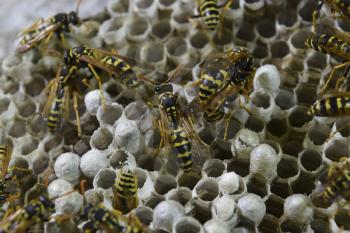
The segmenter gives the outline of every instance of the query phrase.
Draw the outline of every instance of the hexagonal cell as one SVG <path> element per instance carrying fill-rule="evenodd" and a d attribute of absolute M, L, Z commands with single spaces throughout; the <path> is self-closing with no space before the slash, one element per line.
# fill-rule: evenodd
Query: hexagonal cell
<path fill-rule="evenodd" d="M 233 38 L 233 34 L 232 30 L 227 28 L 223 28 L 221 34 L 220 32 L 216 34 L 215 35 L 213 39 L 214 43 L 218 46 L 222 46 L 227 45 L 231 43 Z M 224 35 L 226 36 L 223 36 Z"/>
<path fill-rule="evenodd" d="M 270 214 L 275 217 L 280 218 L 283 214 L 283 210 L 284 200 L 280 197 L 274 194 L 271 194 L 265 202 L 266 208 L 266 213 Z"/>
<path fill-rule="evenodd" d="M 155 180 L 154 187 L 155 191 L 159 194 L 163 195 L 167 193 L 172 189 L 176 188 L 177 187 L 177 183 L 175 179 L 172 176 L 168 175 L 161 175 Z"/>
<path fill-rule="evenodd" d="M 291 108 L 295 105 L 294 94 L 290 91 L 282 89 L 281 89 L 275 99 L 275 101 L 276 105 L 280 107 L 282 110 L 286 110 Z"/>
<path fill-rule="evenodd" d="M 5 110 L 6 112 L 10 104 L 11 100 L 7 97 L 4 97 L 0 99 L 0 114 L 2 114 Z"/>
<path fill-rule="evenodd" d="M 153 213 L 152 209 L 146 207 L 140 206 L 133 210 L 133 212 L 136 216 L 141 222 L 143 224 L 147 226 L 151 225 L 150 224 L 153 220 Z"/>
<path fill-rule="evenodd" d="M 211 159 L 206 161 L 202 169 L 206 173 L 208 177 L 218 177 L 222 175 L 225 169 L 225 165 L 221 160 L 217 159 Z"/>
<path fill-rule="evenodd" d="M 267 195 L 269 191 L 267 186 L 266 181 L 263 177 L 259 177 L 255 175 L 251 177 L 247 183 L 247 190 L 249 193 L 253 193 L 256 194 L 262 198 L 263 198 Z"/>
<path fill-rule="evenodd" d="M 26 133 L 26 122 L 23 120 L 19 119 L 15 119 L 10 125 L 8 134 L 11 136 L 15 138 L 18 138 L 25 135 Z"/>
<path fill-rule="evenodd" d="M 252 56 L 257 59 L 263 59 L 267 57 L 269 55 L 267 45 L 260 43 L 258 43 L 255 48 L 254 48 L 252 52 Z"/>
<path fill-rule="evenodd" d="M 137 162 L 137 164 L 139 167 L 149 171 L 159 171 L 162 167 L 163 164 L 160 158 L 150 155 L 144 155 L 144 156 L 140 158 Z"/>
<path fill-rule="evenodd" d="M 27 138 L 29 139 L 25 140 L 21 146 L 21 151 L 22 155 L 26 155 L 32 152 L 36 149 L 37 149 L 38 145 L 39 145 L 39 141 L 37 139 L 31 138 Z"/>
<path fill-rule="evenodd" d="M 270 53 L 271 51 L 272 58 L 283 58 L 288 55 L 290 50 L 288 44 L 284 41 L 276 41 L 272 43 L 271 46 Z"/>
<path fill-rule="evenodd" d="M 249 174 L 249 170 L 250 162 L 248 159 L 247 161 L 241 160 L 233 160 L 235 161 L 230 161 L 227 165 L 227 171 L 229 172 L 233 171 L 242 177 L 244 177 L 248 175 Z"/>
<path fill-rule="evenodd" d="M 174 37 L 176 38 L 171 38 L 166 44 L 166 51 L 167 51 L 169 55 L 173 56 L 178 57 L 186 53 L 188 48 L 187 44 L 184 38 L 180 37 Z"/>
<path fill-rule="evenodd" d="M 73 149 L 74 153 L 75 153 L 81 156 L 82 155 L 86 153 L 87 151 L 91 149 L 90 143 L 89 142 L 89 138 L 85 137 L 83 137 L 83 138 L 77 141 L 74 145 Z"/>
<path fill-rule="evenodd" d="M 107 124 L 112 125 L 121 117 L 123 113 L 123 109 L 118 105 L 106 105 L 104 110 L 101 112 L 100 119 L 103 122 Z"/>
<path fill-rule="evenodd" d="M 313 172 L 317 170 L 321 166 L 323 162 L 322 157 L 320 153 L 314 150 L 307 149 L 301 153 L 300 156 L 300 162 L 302 166 L 306 171 Z"/>
<path fill-rule="evenodd" d="M 154 1 L 155 0 L 143 0 L 141 1 L 137 1 L 136 4 L 138 8 L 142 9 L 146 9 L 152 5 Z"/>
<path fill-rule="evenodd" d="M 294 108 L 288 117 L 289 124 L 293 127 L 298 127 L 298 128 L 302 127 L 307 123 L 311 121 L 313 117 L 307 114 L 308 110 L 308 108 L 304 106 L 298 106 Z"/>
<path fill-rule="evenodd" d="M 264 93 L 257 92 L 257 94 L 256 92 L 252 99 L 252 103 L 258 107 L 266 109 L 270 107 L 270 96 Z"/>
<path fill-rule="evenodd" d="M 287 154 L 296 157 L 298 157 L 299 153 L 303 150 L 303 147 L 302 142 L 294 140 L 288 140 L 283 144 L 282 145 L 282 150 L 284 154 Z"/>
<path fill-rule="evenodd" d="M 237 38 L 243 41 L 248 42 L 253 41 L 255 38 L 255 34 L 253 29 L 254 29 L 252 24 L 246 21 L 243 21 L 239 28 L 236 32 L 236 38 Z"/>
<path fill-rule="evenodd" d="M 127 13 L 129 8 L 129 1 L 127 0 L 122 0 L 118 1 L 112 1 L 108 2 L 110 3 L 108 7 L 110 11 L 110 13 L 118 15 L 119 14 L 123 13 Z"/>
<path fill-rule="evenodd" d="M 269 132 L 273 135 L 277 137 L 281 137 L 286 134 L 288 129 L 287 128 L 287 123 L 285 118 L 281 119 L 271 119 L 268 123 L 266 127 Z"/>
<path fill-rule="evenodd" d="M 168 34 L 169 36 L 172 30 L 171 26 L 168 20 L 159 20 L 161 21 L 156 21 L 156 23 L 152 25 L 151 30 L 151 34 L 155 39 L 162 40 L 166 38 L 167 38 Z"/>
<path fill-rule="evenodd" d="M 293 157 L 287 155 L 283 155 L 278 164 L 277 169 L 277 176 L 283 179 L 287 179 L 293 177 L 297 175 L 299 171 L 299 167 L 297 161 L 297 159 Z"/>
<path fill-rule="evenodd" d="M 349 137 L 350 135 L 350 134 L 349 117 L 342 117 L 338 119 L 337 119 L 335 123 L 336 129 L 337 127 L 338 132 L 340 132 L 343 137 Z"/>
<path fill-rule="evenodd" d="M 63 140 L 62 136 L 58 135 L 54 135 L 54 136 L 49 139 L 49 140 L 45 142 L 44 147 L 45 151 L 48 152 L 56 147 L 62 143 L 62 138 Z"/>
<path fill-rule="evenodd" d="M 263 121 L 255 116 L 253 115 L 249 117 L 245 124 L 245 128 L 249 129 L 257 133 L 263 132 L 265 126 Z"/>
<path fill-rule="evenodd" d="M 307 48 L 305 44 L 306 39 L 312 34 L 310 33 L 312 32 L 301 29 L 303 30 L 299 30 L 294 34 L 292 35 L 291 39 L 291 43 L 295 48 L 300 49 L 305 49 Z"/>
<path fill-rule="evenodd" d="M 348 147 L 346 142 L 338 140 L 333 140 L 327 147 L 324 152 L 326 157 L 332 161 L 337 162 L 343 157 L 349 157 L 349 147 Z"/>
<path fill-rule="evenodd" d="M 147 172 L 141 169 L 137 168 L 134 171 L 137 177 L 138 183 L 138 188 L 142 188 L 144 185 L 147 179 Z"/>
<path fill-rule="evenodd" d="M 295 9 L 291 8 L 286 8 L 288 9 L 284 9 L 278 14 L 277 19 L 278 24 L 282 25 L 286 27 L 291 27 L 296 24 L 297 20 L 297 15 L 295 11 Z"/>
<path fill-rule="evenodd" d="M 179 176 L 177 182 L 178 180 L 178 186 L 181 187 L 187 187 L 192 190 L 194 187 L 198 182 L 201 178 L 197 176 L 192 175 L 184 173 L 183 174 Z"/>
<path fill-rule="evenodd" d="M 101 188 L 103 189 L 107 189 L 112 187 L 115 183 L 116 177 L 116 173 L 113 169 L 107 168 L 106 169 L 100 170 L 98 173 L 98 175 L 96 185 Z M 96 180 L 96 177 L 95 178 Z"/>
<path fill-rule="evenodd" d="M 165 197 L 158 195 L 154 195 L 152 196 L 146 200 L 144 204 L 147 207 L 151 207 L 149 208 L 153 209 L 161 202 L 165 200 Z"/>
<path fill-rule="evenodd" d="M 41 75 L 37 74 L 39 75 L 33 75 L 31 80 L 30 81 L 30 82 L 24 84 L 25 93 L 31 96 L 36 96 L 43 92 L 44 87 L 45 89 L 46 83 L 45 78 Z"/>
<path fill-rule="evenodd" d="M 321 145 L 326 142 L 331 132 L 331 129 L 326 125 L 316 122 L 316 124 L 312 126 L 309 130 L 307 135 L 313 144 L 317 145 Z"/>
<path fill-rule="evenodd" d="M 264 233 L 277 232 L 281 232 L 281 230 L 279 224 L 279 219 L 272 215 L 268 214 L 266 214 L 263 219 L 261 223 L 260 223 L 258 227 L 259 231 L 260 232 Z"/>
<path fill-rule="evenodd" d="M 30 133 L 37 134 L 46 132 L 47 127 L 47 123 L 44 119 L 41 114 L 35 114 L 32 119 L 30 119 L 28 123 Z"/>
<path fill-rule="evenodd" d="M 191 46 L 196 49 L 201 49 L 205 47 L 209 42 L 209 39 L 205 31 L 198 31 L 190 37 L 189 41 Z"/>
<path fill-rule="evenodd" d="M 256 28 L 257 32 L 261 37 L 266 38 L 272 38 L 276 35 L 276 31 L 275 22 L 274 20 L 266 19 L 262 19 L 256 24 Z"/>
<path fill-rule="evenodd" d="M 300 175 L 296 181 L 292 182 L 291 187 L 293 191 L 293 194 L 303 194 L 308 195 L 312 192 L 315 187 L 315 179 L 314 177 L 304 173 L 305 172 L 301 172 Z"/>
<path fill-rule="evenodd" d="M 197 219 L 200 223 L 204 224 L 204 223 L 212 218 L 212 214 L 211 213 L 210 208 L 208 208 L 202 205 L 201 204 L 199 199 L 193 199 L 192 203 L 193 211 L 194 215 L 192 216 Z"/>
<path fill-rule="evenodd" d="M 317 4 L 317 2 L 313 1 L 306 1 L 301 4 L 303 4 L 300 8 L 298 12 L 299 15 L 303 21 L 310 22 L 312 21 L 312 15 L 315 8 L 316 10 Z"/>
<path fill-rule="evenodd" d="M 328 55 L 322 53 L 316 52 L 315 51 L 307 60 L 307 65 L 311 68 L 320 69 L 318 70 L 323 70 L 328 64 Z"/>
<path fill-rule="evenodd" d="M 225 124 L 220 125 L 219 131 L 217 135 L 219 137 L 217 138 L 223 139 L 225 134 L 226 126 L 228 123 L 227 130 L 227 139 L 232 139 L 242 127 L 242 123 L 240 122 L 235 118 L 230 118 L 232 119 L 225 119 Z"/>
<path fill-rule="evenodd" d="M 182 188 L 175 189 L 171 194 L 170 192 L 167 196 L 167 199 L 176 201 L 180 203 L 181 205 L 185 206 L 192 198 L 192 193 L 190 189 L 181 187 Z"/>
<path fill-rule="evenodd" d="M 215 179 L 209 179 L 203 178 L 205 179 L 201 180 L 195 188 L 195 191 L 200 199 L 204 201 L 213 201 L 219 194 L 219 186 Z"/>
<path fill-rule="evenodd" d="M 312 105 L 314 102 L 317 91 L 317 86 L 315 85 L 304 83 L 298 86 L 296 91 L 297 97 L 297 102 L 300 104 L 304 104 L 308 106 Z"/>
<path fill-rule="evenodd" d="M 197 222 L 192 219 L 193 218 L 188 217 L 182 219 L 177 222 L 176 221 L 174 232 L 181 233 L 179 232 L 194 233 L 198 233 L 202 232 L 201 225 Z"/>
<path fill-rule="evenodd" d="M 286 198 L 292 194 L 292 191 L 288 183 L 284 181 L 280 181 L 279 179 L 275 179 L 271 185 L 270 187 L 270 191 L 274 194 L 284 199 L 285 198 Z"/>
<path fill-rule="evenodd" d="M 92 147 L 100 150 L 104 150 L 108 148 L 108 147 L 112 142 L 113 138 L 113 134 L 106 128 L 99 128 L 99 129 L 95 131 L 93 135 L 91 137 L 91 145 Z"/>

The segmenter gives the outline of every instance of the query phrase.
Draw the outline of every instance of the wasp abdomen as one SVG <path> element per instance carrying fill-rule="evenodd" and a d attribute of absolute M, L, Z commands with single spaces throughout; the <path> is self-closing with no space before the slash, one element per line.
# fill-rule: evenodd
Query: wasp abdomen
<path fill-rule="evenodd" d="M 313 115 L 319 116 L 330 117 L 335 117 L 341 115 L 345 115 L 350 113 L 350 97 L 338 96 L 334 96 L 336 97 L 331 97 L 316 101 L 310 109 L 310 113 Z"/>
<path fill-rule="evenodd" d="M 171 140 L 173 148 L 172 148 L 174 153 L 175 153 L 179 163 L 183 169 L 186 174 L 192 170 L 192 163 L 193 165 L 192 157 L 191 144 L 189 140 L 189 136 L 185 130 L 184 128 L 177 124 L 173 124 L 172 126 L 171 135 Z"/>

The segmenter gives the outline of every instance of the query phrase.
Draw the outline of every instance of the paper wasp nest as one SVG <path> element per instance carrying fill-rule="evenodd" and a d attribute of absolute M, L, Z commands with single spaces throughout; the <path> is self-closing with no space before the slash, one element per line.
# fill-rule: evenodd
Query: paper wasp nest
<path fill-rule="evenodd" d="M 87 91 L 79 100 L 81 122 L 83 135 L 79 138 L 75 126 L 76 122 L 73 111 L 56 134 L 50 134 L 47 129 L 46 122 L 40 113 L 47 97 L 45 87 L 50 79 L 54 77 L 58 62 L 53 57 L 40 57 L 35 50 L 22 55 L 8 55 L 2 62 L 0 94 L 0 117 L 8 136 L 14 144 L 13 163 L 24 160 L 36 176 L 52 165 L 55 174 L 49 187 L 49 193 L 56 195 L 69 191 L 83 179 L 90 181 L 89 198 L 93 200 L 103 197 L 106 205 L 111 205 L 111 187 L 121 163 L 127 162 L 136 172 L 139 184 L 138 196 L 140 200 L 139 206 L 133 211 L 145 225 L 158 232 L 208 232 L 333 232 L 342 228 L 350 231 L 349 221 L 344 220 L 342 211 L 332 214 L 311 204 L 309 197 L 323 168 L 332 162 L 349 155 L 349 129 L 328 140 L 329 134 L 346 123 L 343 118 L 330 122 L 307 115 L 307 106 L 313 103 L 321 77 L 329 70 L 329 57 L 306 49 L 304 42 L 310 31 L 313 10 L 318 3 L 311 0 L 235 0 L 230 8 L 223 11 L 223 37 L 209 35 L 198 20 L 198 26 L 188 20 L 195 10 L 195 1 L 177 0 L 109 0 L 105 12 L 97 12 L 100 16 L 75 30 L 98 47 L 105 45 L 114 48 L 121 54 L 132 58 L 140 62 L 140 70 L 148 65 L 155 68 L 151 72 L 145 68 L 145 74 L 154 75 L 171 72 L 179 63 L 191 68 L 186 75 L 186 82 L 193 81 L 198 78 L 199 70 L 198 64 L 216 49 L 222 50 L 238 46 L 248 47 L 258 68 L 254 80 L 254 89 L 247 104 L 252 115 L 238 109 L 235 115 L 243 124 L 231 121 L 229 125 L 229 140 L 223 141 L 221 124 L 212 124 L 197 130 L 202 139 L 212 146 L 211 158 L 204 158 L 201 177 L 186 176 L 177 166 L 174 157 L 155 156 L 160 140 L 159 132 L 153 126 L 154 111 L 145 102 L 134 99 L 139 93 L 126 92 L 120 83 L 106 77 L 103 84 L 106 106 L 102 108 L 98 89 Z M 82 197 L 77 193 L 73 193 L 75 202 L 69 199 L 57 199 L 57 210 L 63 210 L 76 214 L 82 203 Z M 195 96 L 187 86 L 174 83 L 174 88 L 183 100 L 191 101 Z"/>

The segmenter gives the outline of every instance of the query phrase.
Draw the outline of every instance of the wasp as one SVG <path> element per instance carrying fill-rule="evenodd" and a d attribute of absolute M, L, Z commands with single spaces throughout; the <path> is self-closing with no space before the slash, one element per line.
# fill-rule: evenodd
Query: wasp
<path fill-rule="evenodd" d="M 138 184 L 138 180 L 136 174 L 132 172 L 129 168 L 123 166 L 120 170 L 113 187 L 114 198 L 113 207 L 118 210 L 125 214 L 129 213 L 130 211 L 138 206 L 138 198 L 137 194 Z"/>
<path fill-rule="evenodd" d="M 54 80 L 49 85 L 50 95 L 44 110 L 45 115 L 48 119 L 48 127 L 51 132 L 54 132 L 60 124 L 61 119 L 64 112 L 64 105 L 67 113 L 69 106 L 69 100 L 73 98 L 73 107 L 76 115 L 78 131 L 78 135 L 81 135 L 80 119 L 78 109 L 78 97 L 83 85 L 89 86 L 87 83 L 90 79 L 95 78 L 99 86 L 102 104 L 104 107 L 105 101 L 102 91 L 102 81 L 98 72 L 102 70 L 115 77 L 121 77 L 122 82 L 131 87 L 135 87 L 139 85 L 139 83 L 133 70 L 123 59 L 129 59 L 115 53 L 99 49 L 92 48 L 84 46 L 79 46 L 71 49 L 66 49 L 63 54 L 61 65 Z M 86 79 L 80 80 L 77 77 L 77 73 L 81 68 L 85 68 L 87 67 L 91 74 Z M 58 52 L 51 50 L 48 52 L 57 57 L 61 57 Z"/>
<path fill-rule="evenodd" d="M 321 24 L 317 26 L 318 32 L 314 34 L 307 38 L 305 42 L 306 46 L 320 52 L 333 56 L 337 56 L 343 59 L 344 63 L 334 66 L 328 79 L 325 83 L 323 87 L 323 92 L 327 87 L 334 75 L 336 70 L 340 69 L 349 65 L 350 63 L 350 38 L 347 34 L 325 24 Z M 337 80 L 336 89 L 338 89 L 340 85 L 343 80 L 347 75 L 349 71 L 348 67 L 342 78 Z"/>
<path fill-rule="evenodd" d="M 210 122 L 221 120 L 225 115 L 224 104 L 227 97 L 233 94 L 243 95 L 247 99 L 249 93 L 252 89 L 252 85 L 256 69 L 253 63 L 253 58 L 249 53 L 248 49 L 244 47 L 238 47 L 226 51 L 223 53 L 218 53 L 211 57 L 201 64 L 200 78 L 193 84 L 199 86 L 199 90 L 198 92 L 200 109 L 204 112 L 204 118 Z M 241 104 L 241 100 L 239 97 L 239 106 L 249 112 L 251 112 Z M 227 118 L 231 120 L 233 113 L 233 109 Z M 227 135 L 227 128 L 226 126 L 225 139 Z"/>
<path fill-rule="evenodd" d="M 155 92 L 158 97 L 159 103 L 160 119 L 158 122 L 162 138 L 161 145 L 171 148 L 184 172 L 189 173 L 193 171 L 195 159 L 199 159 L 199 151 L 200 153 L 199 144 L 206 145 L 199 137 L 195 131 L 191 118 L 185 114 L 180 105 L 178 104 L 176 95 L 174 94 L 172 85 L 166 82 L 167 83 L 159 84 L 155 88 Z"/>
<path fill-rule="evenodd" d="M 78 135 L 81 135 L 80 119 L 78 109 L 78 86 L 77 79 L 71 78 L 76 75 L 77 70 L 77 66 L 70 66 L 62 65 L 59 69 L 56 75 L 56 79 L 51 80 L 48 86 L 49 96 L 44 108 L 43 113 L 44 117 L 48 119 L 47 120 L 48 128 L 50 132 L 55 132 L 59 128 L 62 118 L 64 114 L 69 112 L 69 100 L 73 97 L 73 108 L 76 115 L 78 131 Z"/>
<path fill-rule="evenodd" d="M 313 13 L 313 27 L 315 30 L 316 26 L 316 20 L 323 5 L 324 4 L 329 5 L 327 6 L 331 9 L 332 13 L 337 13 L 343 18 L 350 18 L 350 5 L 349 1 L 345 0 L 320 0 L 318 1 L 318 5 L 316 8 Z"/>
<path fill-rule="evenodd" d="M 9 163 L 11 159 L 12 151 L 12 146 L 9 144 L 1 144 L 0 147 L 0 165 L 1 169 L 0 174 L 0 203 L 2 203 L 7 200 L 7 195 L 5 191 L 6 187 L 5 179 L 8 169 Z"/>
<path fill-rule="evenodd" d="M 220 14 L 220 8 L 224 8 L 225 9 L 229 7 L 232 3 L 234 1 L 228 0 L 224 3 L 225 4 L 219 5 L 217 0 L 197 0 L 197 4 L 198 8 L 197 9 L 198 15 L 191 16 L 191 18 L 202 18 L 206 27 L 209 31 L 215 31 L 219 24 L 222 16 Z"/>
<path fill-rule="evenodd" d="M 324 205 L 325 204 L 329 204 L 339 198 L 343 198 L 349 201 L 350 197 L 348 190 L 350 186 L 350 163 L 346 157 L 343 157 L 338 164 L 332 164 L 328 169 L 327 173 L 322 185 L 321 190 L 316 192 L 312 194 L 314 202 Z"/>
<path fill-rule="evenodd" d="M 46 213 L 54 212 L 54 206 L 53 202 L 44 195 L 42 195 L 37 199 L 32 200 L 14 213 L 1 221 L 0 226 L 0 232 L 7 233 L 22 233 L 27 232 L 28 229 L 35 224 L 47 220 Z"/>
<path fill-rule="evenodd" d="M 97 231 L 98 229 L 103 230 L 109 233 L 115 232 L 134 233 L 145 233 L 150 231 L 146 227 L 142 225 L 140 221 L 134 216 L 132 218 L 128 218 L 124 217 L 121 213 L 115 210 L 108 210 L 103 204 L 99 204 L 95 206 L 91 204 L 87 204 L 83 209 L 81 216 L 83 220 L 88 220 L 88 222 L 83 225 L 83 232 L 88 233 Z"/>
<path fill-rule="evenodd" d="M 78 25 L 82 22 L 78 16 L 78 10 L 81 0 L 79 0 L 77 6 L 76 10 L 69 13 L 59 13 L 47 19 L 46 20 L 42 18 L 38 19 L 35 23 L 28 28 L 23 31 L 19 34 L 20 39 L 18 51 L 22 53 L 27 51 L 38 45 L 43 42 L 47 43 L 50 41 L 54 34 L 58 35 L 64 46 L 66 48 L 65 35 L 63 34 L 70 32 L 70 25 Z"/>

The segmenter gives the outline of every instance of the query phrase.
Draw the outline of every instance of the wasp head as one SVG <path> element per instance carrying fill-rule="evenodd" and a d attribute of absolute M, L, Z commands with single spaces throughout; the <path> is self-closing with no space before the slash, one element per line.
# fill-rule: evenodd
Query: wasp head
<path fill-rule="evenodd" d="M 173 92 L 173 88 L 171 84 L 160 84 L 155 87 L 155 91 L 156 95 L 159 95 L 167 92 L 171 92 L 171 93 Z"/>
<path fill-rule="evenodd" d="M 68 20 L 71 24 L 75 25 L 79 25 L 81 22 L 79 17 L 75 11 L 73 11 L 69 13 L 68 16 Z"/>

